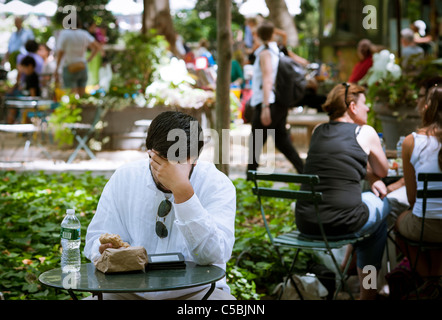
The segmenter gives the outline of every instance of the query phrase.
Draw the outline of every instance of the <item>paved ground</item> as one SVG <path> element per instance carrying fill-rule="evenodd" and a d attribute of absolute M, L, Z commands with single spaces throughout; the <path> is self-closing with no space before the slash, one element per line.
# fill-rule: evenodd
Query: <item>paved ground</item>
<path fill-rule="evenodd" d="M 96 159 L 91 160 L 85 151 L 81 150 L 73 163 L 67 165 L 66 161 L 74 149 L 60 149 L 55 145 L 45 144 L 44 147 L 50 154 L 53 160 L 48 159 L 42 149 L 38 147 L 36 141 L 32 141 L 27 154 L 24 153 L 25 139 L 15 134 L 1 134 L 0 139 L 0 170 L 33 171 L 44 171 L 49 173 L 69 171 L 78 172 L 92 171 L 95 175 L 104 175 L 110 177 L 114 170 L 125 163 L 140 159 L 147 159 L 147 152 L 140 150 L 128 150 L 106 151 L 95 152 Z M 231 131 L 229 178 L 234 179 L 240 177 L 245 177 L 248 158 L 248 139 L 250 132 L 250 125 L 240 125 L 235 129 Z M 269 141 L 267 146 L 264 150 L 261 160 L 264 168 L 273 168 L 278 172 L 295 172 L 294 168 L 286 159 L 283 155 L 276 150 L 274 158 L 272 152 L 267 153 L 267 149 L 271 150 L 273 142 Z M 304 141 L 303 132 L 293 132 L 292 137 L 301 157 L 305 159 L 306 155 L 306 150 Z M 214 141 L 209 141 L 205 146 L 201 155 L 200 159 L 214 162 Z"/>

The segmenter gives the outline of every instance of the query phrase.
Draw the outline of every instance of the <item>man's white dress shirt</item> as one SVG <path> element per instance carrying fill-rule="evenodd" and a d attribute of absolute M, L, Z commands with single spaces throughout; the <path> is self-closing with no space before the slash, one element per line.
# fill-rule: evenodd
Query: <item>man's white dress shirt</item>
<path fill-rule="evenodd" d="M 157 218 L 157 213 L 160 202 L 166 199 L 166 194 L 157 189 L 149 168 L 149 159 L 144 159 L 124 165 L 116 170 L 106 185 L 99 201 L 96 213 L 88 227 L 84 252 L 87 258 L 93 261 L 99 257 L 100 235 L 104 233 L 119 234 L 121 238 L 132 246 L 143 246 L 149 254 L 180 252 L 184 255 L 186 261 L 192 261 L 202 265 L 213 264 L 226 269 L 226 262 L 230 259 L 235 239 L 234 228 L 236 205 L 236 193 L 235 188 L 229 178 L 221 172 L 210 162 L 198 161 L 189 180 L 194 190 L 194 194 L 188 201 L 175 205 L 173 195 L 169 199 L 173 204 L 171 212 L 166 216 L 165 221 L 169 234 L 166 238 L 160 239 L 155 232 L 155 226 Z M 201 290 L 204 286 L 190 289 L 152 293 L 144 293 L 144 297 L 148 299 L 162 299 L 178 297 L 188 293 Z M 230 292 L 224 277 L 216 283 L 217 288 Z"/>

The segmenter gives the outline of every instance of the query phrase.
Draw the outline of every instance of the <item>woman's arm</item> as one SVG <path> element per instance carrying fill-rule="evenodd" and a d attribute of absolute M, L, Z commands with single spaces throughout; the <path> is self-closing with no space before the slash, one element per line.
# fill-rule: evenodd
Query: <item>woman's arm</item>
<path fill-rule="evenodd" d="M 269 104 L 269 100 L 270 94 L 272 90 L 273 85 L 272 72 L 271 54 L 269 50 L 263 50 L 260 55 L 260 66 L 262 73 L 262 80 L 263 102 L 262 100 L 263 105 L 267 105 Z"/>
<path fill-rule="evenodd" d="M 101 49 L 101 45 L 96 41 L 93 41 L 93 42 L 88 45 L 90 46 L 88 46 L 91 51 L 91 53 L 88 58 L 87 62 L 90 62 L 94 57 Z"/>
<path fill-rule="evenodd" d="M 387 188 L 381 178 L 387 176 L 388 172 L 388 161 L 381 145 L 380 140 L 375 130 L 371 126 L 363 125 L 357 138 L 358 142 L 363 150 L 368 154 L 367 171 L 365 179 L 370 182 L 371 189 L 375 195 L 380 197 L 381 199 L 385 197 L 387 193 Z"/>
<path fill-rule="evenodd" d="M 288 45 L 287 44 L 287 33 L 283 30 L 278 28 L 274 28 L 274 32 L 273 37 L 281 37 L 281 44 L 284 46 Z M 276 41 L 278 39 L 274 39 L 275 42 Z"/>
<path fill-rule="evenodd" d="M 370 165 L 370 163 L 367 163 L 367 173 L 365 179 L 369 182 L 372 192 L 377 196 L 382 199 L 386 196 L 388 192 L 387 188 L 385 184 L 380 177 L 374 174 Z"/>
<path fill-rule="evenodd" d="M 404 139 L 402 147 L 402 158 L 404 177 L 407 195 L 408 201 L 411 207 L 413 207 L 416 200 L 417 188 L 416 177 L 416 173 L 414 168 L 410 161 L 411 157 L 414 147 L 414 138 L 412 134 L 410 134 Z"/>
<path fill-rule="evenodd" d="M 260 54 L 259 59 L 260 57 L 260 66 L 262 73 L 262 86 L 263 96 L 261 116 L 261 121 L 264 126 L 267 126 L 271 124 L 271 115 L 269 105 L 269 100 L 273 85 L 272 72 L 273 74 L 271 58 L 271 54 L 269 50 L 263 50 Z"/>
<path fill-rule="evenodd" d="M 360 142 L 361 146 L 367 153 L 368 150 L 368 161 L 372 169 L 373 174 L 381 178 L 386 177 L 388 173 L 388 161 L 384 152 L 377 133 L 371 126 L 365 125 L 364 124 L 358 137 L 359 142 L 359 135 L 362 138 Z"/>

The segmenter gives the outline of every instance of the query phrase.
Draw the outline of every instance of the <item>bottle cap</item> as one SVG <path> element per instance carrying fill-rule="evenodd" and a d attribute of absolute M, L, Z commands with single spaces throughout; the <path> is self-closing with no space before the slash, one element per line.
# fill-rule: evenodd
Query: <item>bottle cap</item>
<path fill-rule="evenodd" d="M 75 214 L 75 209 L 67 209 L 66 213 L 69 214 Z"/>

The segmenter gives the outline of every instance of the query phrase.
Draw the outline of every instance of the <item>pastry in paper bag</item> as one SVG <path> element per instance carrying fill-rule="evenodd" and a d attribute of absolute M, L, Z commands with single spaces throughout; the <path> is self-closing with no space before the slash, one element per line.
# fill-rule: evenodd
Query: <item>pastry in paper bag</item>
<path fill-rule="evenodd" d="M 100 271 L 104 273 L 111 273 L 124 272 L 137 271 L 144 270 L 145 266 L 148 262 L 147 252 L 145 248 L 140 246 L 133 246 L 135 247 L 121 248 L 117 249 L 111 248 L 106 249 L 102 254 L 101 257 L 94 262 L 96 268 Z"/>
<path fill-rule="evenodd" d="M 116 248 L 124 247 L 126 248 L 131 246 L 126 242 L 122 241 L 120 235 L 116 234 L 111 234 L 105 233 L 100 236 L 99 240 L 101 244 L 111 243 L 113 248 L 118 249 Z"/>

